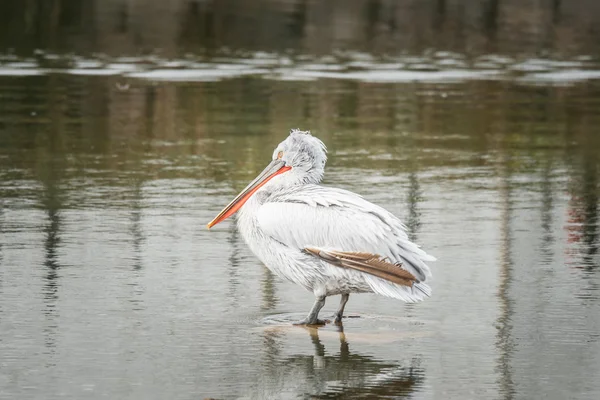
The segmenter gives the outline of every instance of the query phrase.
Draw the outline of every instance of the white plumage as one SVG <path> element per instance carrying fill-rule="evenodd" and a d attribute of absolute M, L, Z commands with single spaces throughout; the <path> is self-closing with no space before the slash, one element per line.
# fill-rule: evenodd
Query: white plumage
<path fill-rule="evenodd" d="M 302 323 L 317 323 L 318 312 L 325 302 L 325 297 L 339 294 L 343 295 L 335 321 L 341 321 L 343 310 L 349 293 L 371 292 L 408 302 L 420 301 L 431 294 L 427 282 L 432 273 L 425 262 L 436 260 L 408 239 L 405 227 L 399 219 L 384 209 L 367 201 L 357 194 L 345 190 L 317 185 L 323 176 L 326 159 L 326 150 L 322 142 L 307 132 L 295 130 L 274 151 L 272 164 L 254 181 L 210 223 L 209 227 L 221 221 L 239 209 L 238 228 L 250 248 L 265 265 L 279 276 L 301 285 L 315 294 L 317 300 L 310 314 Z M 406 270 L 414 277 L 408 285 L 393 283 L 380 270 L 380 261 L 387 262 L 387 272 L 396 268 Z M 353 267 L 351 252 L 368 253 L 379 260 L 358 270 Z M 348 256 L 332 263 L 330 257 L 337 252 L 348 252 Z"/>

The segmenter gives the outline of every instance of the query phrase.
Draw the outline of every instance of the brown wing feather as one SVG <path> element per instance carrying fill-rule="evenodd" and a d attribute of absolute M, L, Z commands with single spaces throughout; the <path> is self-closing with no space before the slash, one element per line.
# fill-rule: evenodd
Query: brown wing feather
<path fill-rule="evenodd" d="M 389 281 L 404 286 L 410 286 L 417 281 L 414 275 L 400 267 L 400 265 L 390 263 L 380 256 L 375 254 L 362 252 L 346 252 L 329 250 L 325 250 L 314 248 L 305 248 L 305 251 L 316 256 L 333 265 L 345 268 L 357 270 Z"/>

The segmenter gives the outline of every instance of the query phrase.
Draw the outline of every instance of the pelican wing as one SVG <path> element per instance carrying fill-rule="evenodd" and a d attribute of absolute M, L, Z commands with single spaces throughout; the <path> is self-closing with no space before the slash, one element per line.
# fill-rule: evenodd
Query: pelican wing
<path fill-rule="evenodd" d="M 285 191 L 273 196 L 260 207 L 256 216 L 258 224 L 265 234 L 286 245 L 301 250 L 314 247 L 342 252 L 368 253 L 376 256 L 381 260 L 388 260 L 390 264 L 397 264 L 395 268 L 407 270 L 418 282 L 425 282 L 431 275 L 429 268 L 425 262 L 436 260 L 408 239 L 405 227 L 400 220 L 384 209 L 369 202 L 358 195 L 348 191 L 316 185 L 306 185 L 300 188 Z"/>
<path fill-rule="evenodd" d="M 393 264 L 375 254 L 360 252 L 343 252 L 309 247 L 304 250 L 331 264 L 345 268 L 357 270 L 383 279 L 402 286 L 411 287 L 416 282 L 416 278 L 409 272 L 401 268 L 397 264 Z"/>

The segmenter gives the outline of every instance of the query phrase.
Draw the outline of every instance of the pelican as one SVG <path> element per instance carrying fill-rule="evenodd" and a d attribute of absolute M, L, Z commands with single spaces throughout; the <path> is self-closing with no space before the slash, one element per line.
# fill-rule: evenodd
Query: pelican
<path fill-rule="evenodd" d="M 295 323 L 301 325 L 316 325 L 325 323 L 317 318 L 328 296 L 341 295 L 341 301 L 335 315 L 335 323 L 340 324 L 350 293 L 373 293 L 411 303 L 420 301 L 430 296 L 431 290 L 427 282 L 432 275 L 426 262 L 436 260 L 408 239 L 405 225 L 391 213 L 350 191 L 321 185 L 328 153 L 323 142 L 306 131 L 293 129 L 287 138 L 276 147 L 269 165 L 207 225 L 208 229 L 238 212 L 237 226 L 249 248 L 276 275 L 300 285 L 314 294 L 316 300 L 307 317 Z"/>

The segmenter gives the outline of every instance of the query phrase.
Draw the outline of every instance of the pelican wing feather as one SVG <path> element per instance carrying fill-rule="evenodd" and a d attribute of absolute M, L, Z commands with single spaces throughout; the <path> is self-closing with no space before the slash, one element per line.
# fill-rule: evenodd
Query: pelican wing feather
<path fill-rule="evenodd" d="M 411 273 L 401 268 L 397 264 L 393 264 L 383 259 L 379 256 L 375 254 L 360 252 L 344 252 L 308 247 L 305 251 L 331 264 L 345 268 L 360 271 L 377 277 L 402 286 L 412 287 L 413 283 L 417 280 Z"/>

